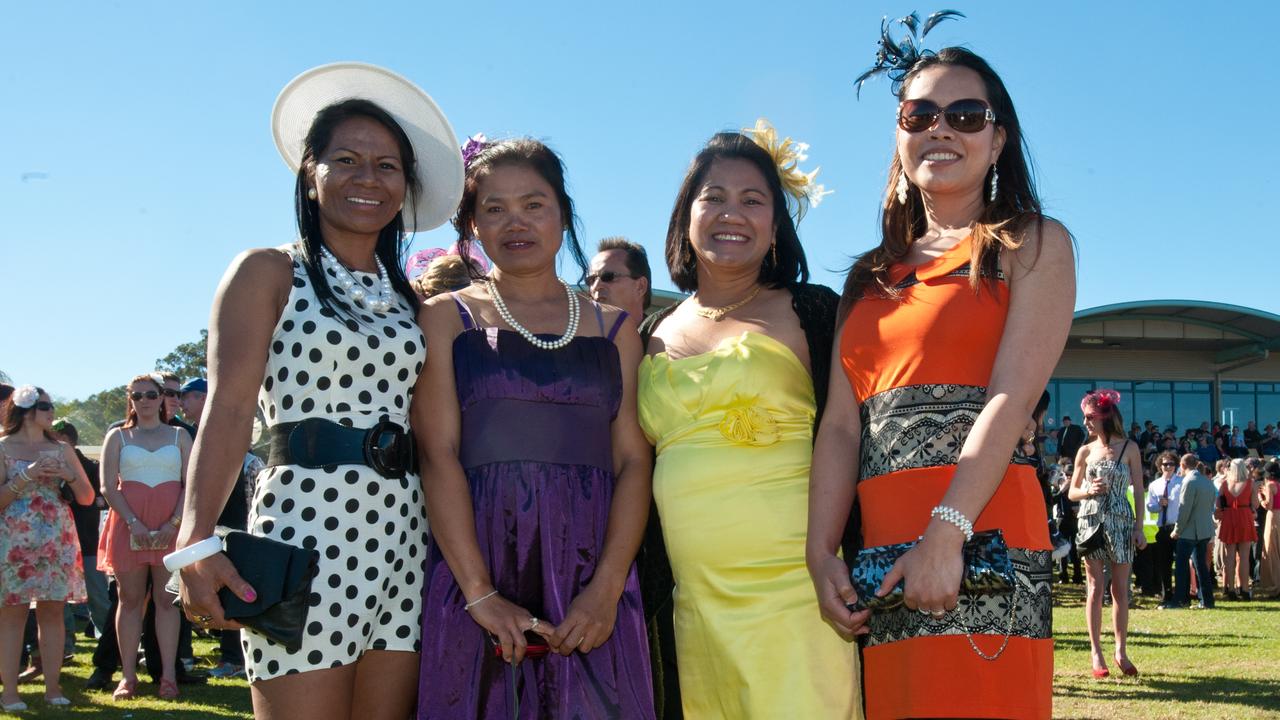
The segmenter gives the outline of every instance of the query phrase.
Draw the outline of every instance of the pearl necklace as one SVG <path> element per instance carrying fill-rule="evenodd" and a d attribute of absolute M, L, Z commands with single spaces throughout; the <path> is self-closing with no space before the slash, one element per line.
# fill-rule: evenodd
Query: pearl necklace
<path fill-rule="evenodd" d="M 392 308 L 394 295 L 388 275 L 381 260 L 375 255 L 375 262 L 378 270 L 380 290 L 376 296 L 370 297 L 364 288 L 326 246 L 321 245 L 322 260 L 327 264 L 336 277 L 338 284 L 351 300 L 366 307 L 373 312 L 386 313 Z"/>
<path fill-rule="evenodd" d="M 499 292 L 492 278 L 486 280 L 487 289 L 501 318 L 511 327 L 530 343 L 536 347 L 547 350 L 559 349 L 569 344 L 576 335 L 580 318 L 580 307 L 572 287 L 562 279 L 556 278 L 564 286 L 569 306 L 569 316 L 566 331 L 561 337 L 553 341 L 543 340 L 519 323 L 511 313 Z"/>

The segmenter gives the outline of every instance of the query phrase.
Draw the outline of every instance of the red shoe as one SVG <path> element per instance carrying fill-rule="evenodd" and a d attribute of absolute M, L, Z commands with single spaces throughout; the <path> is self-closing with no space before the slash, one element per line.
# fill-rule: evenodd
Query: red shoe
<path fill-rule="evenodd" d="M 1135 677 L 1139 675 L 1138 669 L 1130 662 L 1117 659 L 1117 663 L 1125 676 Z"/>
<path fill-rule="evenodd" d="M 1092 668 L 1092 674 L 1095 679 L 1101 679 L 1109 677 L 1109 671 L 1105 665 L 1100 668 L 1096 666 Z"/>

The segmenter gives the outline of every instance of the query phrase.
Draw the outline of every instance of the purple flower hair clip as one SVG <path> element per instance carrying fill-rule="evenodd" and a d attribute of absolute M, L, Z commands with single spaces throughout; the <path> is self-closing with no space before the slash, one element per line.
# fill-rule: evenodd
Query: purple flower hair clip
<path fill-rule="evenodd" d="M 462 146 L 461 150 L 464 166 L 469 169 L 474 158 L 490 145 L 486 137 L 483 133 L 477 133 L 467 139 L 466 143 Z"/>

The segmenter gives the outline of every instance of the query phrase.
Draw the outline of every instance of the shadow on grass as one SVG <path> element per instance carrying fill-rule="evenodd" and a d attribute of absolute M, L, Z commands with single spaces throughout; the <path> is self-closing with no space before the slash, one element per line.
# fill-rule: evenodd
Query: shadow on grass
<path fill-rule="evenodd" d="M 1083 685 L 1061 685 L 1055 688 L 1055 695 L 1062 697 L 1075 697 L 1092 700 L 1128 700 L 1151 703 L 1188 701 L 1235 706 L 1242 706 L 1273 711 L 1280 709 L 1280 680 L 1233 678 L 1188 675 L 1184 676 L 1144 676 L 1135 681 L 1122 683 L 1112 682 Z"/>
<path fill-rule="evenodd" d="M 1196 637 L 1192 638 L 1177 634 L 1143 633 L 1139 634 L 1131 632 L 1128 637 L 1130 646 L 1163 648 L 1168 647 L 1193 648 L 1238 648 L 1253 647 L 1253 641 L 1263 636 L 1220 635 L 1215 638 Z M 1055 647 L 1069 651 L 1087 652 L 1091 649 L 1087 632 L 1055 632 L 1054 637 Z M 1104 645 L 1109 647 L 1112 642 L 1109 626 L 1103 633 L 1102 641 Z"/>

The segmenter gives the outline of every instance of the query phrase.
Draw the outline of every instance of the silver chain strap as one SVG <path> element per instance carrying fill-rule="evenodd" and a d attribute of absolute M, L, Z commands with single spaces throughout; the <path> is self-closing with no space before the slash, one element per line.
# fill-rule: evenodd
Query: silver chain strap
<path fill-rule="evenodd" d="M 1006 649 L 1010 638 L 1013 632 L 1017 608 L 1017 604 L 1019 589 L 1016 577 L 1015 576 L 1013 596 L 1011 600 L 1011 606 L 1007 628 L 1001 646 L 993 655 L 989 655 L 983 652 L 974 641 L 972 633 L 966 625 L 965 630 L 965 635 L 973 651 L 981 658 L 987 661 L 993 661 L 998 659 Z"/>

